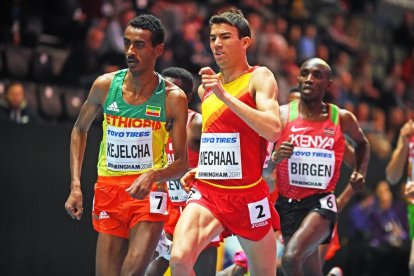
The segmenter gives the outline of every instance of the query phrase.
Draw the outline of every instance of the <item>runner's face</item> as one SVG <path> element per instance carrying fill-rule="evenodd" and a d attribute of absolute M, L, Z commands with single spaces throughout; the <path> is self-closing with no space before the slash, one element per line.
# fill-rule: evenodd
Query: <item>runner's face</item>
<path fill-rule="evenodd" d="M 177 86 L 181 88 L 183 84 L 182 85 L 182 80 L 177 78 L 167 77 L 164 78 Z"/>
<path fill-rule="evenodd" d="M 210 47 L 213 54 L 216 62 L 219 67 L 222 68 L 232 64 L 233 60 L 240 60 L 240 54 L 244 52 L 242 40 L 238 36 L 238 32 L 237 28 L 225 23 L 221 23 L 219 24 L 213 24 L 210 31 Z"/>
<path fill-rule="evenodd" d="M 166 77 L 164 78 L 177 86 L 181 89 L 183 90 L 187 97 L 187 101 L 190 102 L 192 94 L 191 91 L 184 91 L 183 88 L 184 84 L 183 86 L 183 81 L 181 79 L 177 78 L 170 77 Z"/>
<path fill-rule="evenodd" d="M 329 73 L 327 68 L 321 64 L 313 62 L 307 62 L 302 65 L 298 79 L 298 85 L 301 93 L 301 97 L 305 100 L 322 100 L 325 92 L 327 88 L 329 88 L 331 82 L 329 78 Z"/>
<path fill-rule="evenodd" d="M 124 36 L 124 51 L 128 67 L 131 71 L 138 72 L 149 70 L 153 70 L 155 65 L 156 59 L 162 54 L 163 48 L 163 44 L 153 46 L 151 42 L 151 31 L 132 27 L 133 26 L 128 26 L 125 31 Z"/>

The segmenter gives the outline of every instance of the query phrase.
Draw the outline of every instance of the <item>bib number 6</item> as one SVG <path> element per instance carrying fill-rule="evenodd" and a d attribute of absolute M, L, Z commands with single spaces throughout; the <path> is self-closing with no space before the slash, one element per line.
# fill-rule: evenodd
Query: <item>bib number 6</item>
<path fill-rule="evenodd" d="M 326 196 L 320 199 L 319 199 L 321 206 L 321 208 L 330 210 L 336 213 L 337 211 L 336 198 L 334 194 L 330 194 Z"/>

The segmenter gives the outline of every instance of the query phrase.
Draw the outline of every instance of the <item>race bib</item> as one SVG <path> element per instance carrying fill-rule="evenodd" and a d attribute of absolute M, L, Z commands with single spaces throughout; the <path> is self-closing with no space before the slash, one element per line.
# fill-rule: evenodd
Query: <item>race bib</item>
<path fill-rule="evenodd" d="M 153 166 L 152 137 L 152 130 L 150 127 L 146 128 L 121 128 L 112 126 L 108 126 L 106 136 L 106 164 L 108 168 L 114 171 L 139 171 L 154 167 Z"/>
<path fill-rule="evenodd" d="M 337 213 L 337 209 L 336 198 L 334 194 L 330 194 L 326 196 L 320 199 L 319 199 L 321 206 L 322 209 L 327 209 L 332 211 L 336 213 Z"/>
<path fill-rule="evenodd" d="M 150 206 L 150 213 L 156 213 L 166 215 L 168 214 L 167 207 L 167 193 L 163 192 L 152 191 L 149 196 Z"/>
<path fill-rule="evenodd" d="M 181 203 L 186 201 L 188 197 L 188 194 L 184 189 L 181 184 L 179 180 L 174 180 L 172 181 L 167 181 L 168 195 L 169 193 L 170 200 L 174 203 Z"/>
<path fill-rule="evenodd" d="M 241 155 L 240 146 L 240 140 L 239 133 L 203 133 L 201 139 L 199 158 L 198 169 L 196 174 L 196 178 L 205 179 L 241 179 L 242 177 Z"/>
<path fill-rule="evenodd" d="M 202 197 L 201 193 L 195 188 L 193 186 L 190 190 L 189 194 L 188 195 L 187 203 L 191 200 L 197 200 L 202 198 Z"/>
<path fill-rule="evenodd" d="M 253 227 L 263 226 L 266 225 L 267 224 L 267 220 L 271 217 L 268 199 L 267 197 L 257 202 L 249 203 L 248 205 L 250 220 L 251 223 Z M 262 223 L 266 221 L 266 224 Z"/>
<path fill-rule="evenodd" d="M 290 184 L 296 186 L 307 188 L 326 189 L 334 174 L 335 164 L 335 155 L 333 151 L 324 149 L 313 148 L 295 147 L 292 155 L 288 160 Z"/>

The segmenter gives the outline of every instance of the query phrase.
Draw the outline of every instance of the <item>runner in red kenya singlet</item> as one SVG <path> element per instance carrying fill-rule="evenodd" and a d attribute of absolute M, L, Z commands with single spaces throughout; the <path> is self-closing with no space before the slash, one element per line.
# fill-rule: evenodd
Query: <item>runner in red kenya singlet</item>
<path fill-rule="evenodd" d="M 355 191 L 363 188 L 365 184 L 365 176 L 369 160 L 369 145 L 354 115 L 348 111 L 323 102 L 324 94 L 331 84 L 331 69 L 326 62 L 318 58 L 312 58 L 302 64 L 298 81 L 301 97 L 298 101 L 295 101 L 281 107 L 282 134 L 277 143 L 272 159 L 277 165 L 277 184 L 279 195 L 275 206 L 280 216 L 283 239 L 286 245 L 282 261 L 282 268 L 287 275 L 303 275 L 304 271 L 310 275 L 322 275 L 322 270 L 318 248 L 321 243 L 329 243 L 336 220 L 338 209 L 334 192 L 339 175 L 340 168 L 343 157 L 345 144 L 344 134 L 348 135 L 355 143 L 355 169 L 350 178 L 350 184 Z"/>

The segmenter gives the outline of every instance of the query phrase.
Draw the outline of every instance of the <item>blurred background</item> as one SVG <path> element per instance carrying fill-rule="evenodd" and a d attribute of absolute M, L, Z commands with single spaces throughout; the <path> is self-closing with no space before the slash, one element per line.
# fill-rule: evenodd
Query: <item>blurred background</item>
<path fill-rule="evenodd" d="M 127 23 L 138 14 L 151 13 L 160 18 L 166 27 L 166 50 L 157 63 L 157 72 L 174 65 L 190 70 L 198 83 L 198 70 L 205 65 L 217 70 L 208 45 L 208 18 L 219 11 L 233 6 L 241 9 L 250 23 L 253 33 L 253 42 L 248 53 L 249 63 L 269 67 L 276 77 L 279 87 L 279 104 L 287 103 L 290 89 L 296 86 L 300 63 L 307 59 L 316 56 L 328 61 L 332 68 L 335 85 L 325 99 L 351 111 L 356 115 L 371 144 L 371 159 L 367 179 L 367 191 L 356 195 L 340 215 L 338 226 L 341 248 L 334 257 L 325 264 L 327 272 L 331 266 L 342 266 L 346 275 L 392 275 L 408 275 L 408 258 L 410 242 L 407 236 L 403 237 L 401 243 L 381 246 L 389 240 L 374 236 L 364 223 L 363 214 L 372 212 L 385 195 L 392 206 L 405 206 L 401 182 L 391 186 L 385 179 L 385 167 L 396 144 L 401 126 L 410 118 L 414 118 L 414 0 L 245 0 L 235 1 L 209 0 L 205 1 L 99 0 L 1 0 L 0 8 L 0 178 L 3 188 L 0 206 L 4 210 L 0 227 L 0 275 L 93 275 L 96 238 L 90 220 L 94 181 L 96 176 L 96 161 L 101 134 L 99 128 L 102 117 L 98 116 L 90 131 L 82 178 L 84 197 L 85 215 L 81 221 L 73 221 L 65 214 L 64 203 L 69 193 L 69 151 L 70 131 L 91 85 L 97 76 L 126 67 L 123 51 L 123 30 Z M 231 262 L 234 247 L 230 244 L 224 258 L 224 266 Z M 349 172 L 345 170 L 337 192 L 341 192 Z M 195 98 L 190 104 L 193 109 L 199 110 L 199 99 Z"/>

